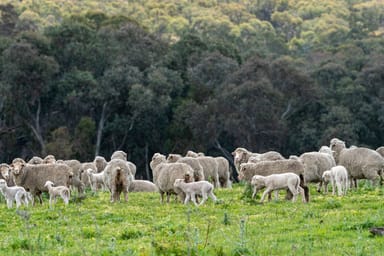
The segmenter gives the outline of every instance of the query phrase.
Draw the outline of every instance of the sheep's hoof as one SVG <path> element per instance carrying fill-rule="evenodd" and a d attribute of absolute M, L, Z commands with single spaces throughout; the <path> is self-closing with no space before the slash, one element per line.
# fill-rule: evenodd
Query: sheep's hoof
<path fill-rule="evenodd" d="M 374 227 L 370 229 L 370 232 L 374 235 L 384 236 L 384 227 Z"/>

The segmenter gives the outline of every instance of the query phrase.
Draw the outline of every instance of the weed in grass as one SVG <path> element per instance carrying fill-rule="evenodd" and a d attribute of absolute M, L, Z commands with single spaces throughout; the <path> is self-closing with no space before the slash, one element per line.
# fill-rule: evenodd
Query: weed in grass
<path fill-rule="evenodd" d="M 327 209 L 335 209 L 340 208 L 342 207 L 342 203 L 341 205 L 340 201 L 336 200 L 331 198 L 332 199 L 328 199 L 326 202 L 324 207 Z"/>
<path fill-rule="evenodd" d="M 246 220 L 244 216 L 240 221 L 240 233 L 239 238 L 238 245 L 233 251 L 233 255 L 237 256 L 246 255 L 250 255 L 250 252 L 248 248 L 247 247 L 246 228 Z"/>
<path fill-rule="evenodd" d="M 229 217 L 227 212 L 224 212 L 224 216 L 223 223 L 225 225 L 230 225 L 230 222 Z"/>

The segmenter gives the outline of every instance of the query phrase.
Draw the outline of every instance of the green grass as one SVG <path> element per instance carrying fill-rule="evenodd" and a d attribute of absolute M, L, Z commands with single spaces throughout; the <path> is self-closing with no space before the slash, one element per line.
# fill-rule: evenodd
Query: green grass
<path fill-rule="evenodd" d="M 109 203 L 109 193 L 100 193 L 93 195 L 89 191 L 85 200 L 72 200 L 69 206 L 65 207 L 60 199 L 54 208 L 50 209 L 46 197 L 43 205 L 19 209 L 7 209 L 3 198 L 0 205 L 0 255 L 323 255 L 384 255 L 384 237 L 375 237 L 370 235 L 369 228 L 375 226 L 384 226 L 383 188 L 362 187 L 357 191 L 350 192 L 345 198 L 319 194 L 311 186 L 311 201 L 308 205 L 301 203 L 301 197 L 294 204 L 285 200 L 282 192 L 279 200 L 259 204 L 260 193 L 255 201 L 244 196 L 245 187 L 236 183 L 232 190 L 220 189 L 214 191 L 220 201 L 216 204 L 209 200 L 205 205 L 197 208 L 190 204 L 186 206 L 173 201 L 169 204 L 160 204 L 158 193 L 130 193 L 128 203 Z"/>

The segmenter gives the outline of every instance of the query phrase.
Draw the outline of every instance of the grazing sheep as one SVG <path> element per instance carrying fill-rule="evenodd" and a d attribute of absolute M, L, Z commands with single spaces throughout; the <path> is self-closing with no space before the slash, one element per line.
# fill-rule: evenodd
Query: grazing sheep
<path fill-rule="evenodd" d="M 14 200 L 16 203 L 16 208 L 19 208 L 21 204 L 28 206 L 30 200 L 32 200 L 31 196 L 26 191 L 23 187 L 19 186 L 8 187 L 6 180 L 2 179 L 0 179 L 0 190 L 6 200 L 8 208 L 12 208 L 13 202 Z"/>
<path fill-rule="evenodd" d="M 56 159 L 55 156 L 51 155 L 47 155 L 43 160 L 44 161 L 41 163 L 45 164 L 52 164 L 56 163 Z"/>
<path fill-rule="evenodd" d="M 157 187 L 155 184 L 147 180 L 133 180 L 130 185 L 129 188 L 129 192 L 159 192 L 158 188 Z"/>
<path fill-rule="evenodd" d="M 251 184 L 252 177 L 255 175 L 267 176 L 272 174 L 276 174 L 289 172 L 293 172 L 299 176 L 301 181 L 300 186 L 304 189 L 306 202 L 309 202 L 309 190 L 308 186 L 304 183 L 304 164 L 300 161 L 292 159 L 288 159 L 286 160 L 264 161 L 257 163 L 242 163 L 240 166 L 239 177 L 238 175 L 239 180 L 245 181 Z"/>
<path fill-rule="evenodd" d="M 251 184 L 254 188 L 252 198 L 254 198 L 259 190 L 265 187 L 266 188 L 261 198 L 260 202 L 262 203 L 264 200 L 266 195 L 275 190 L 275 194 L 276 200 L 278 197 L 278 190 L 287 189 L 293 194 L 292 202 L 296 201 L 296 196 L 300 193 L 302 197 L 302 202 L 306 202 L 303 188 L 300 187 L 300 177 L 294 173 L 288 172 L 286 173 L 274 174 L 266 176 L 256 175 L 255 174 L 252 178 Z"/>
<path fill-rule="evenodd" d="M 345 142 L 334 137 L 330 142 L 330 148 L 334 153 L 334 157 L 337 164 L 345 167 L 348 171 L 351 181 L 355 181 L 355 186 L 357 187 L 356 179 L 366 179 L 371 181 L 375 184 L 379 183 L 382 179 L 382 176 L 384 168 L 384 159 L 379 153 L 374 150 L 362 147 L 346 148 Z"/>
<path fill-rule="evenodd" d="M 104 192 L 106 190 L 104 182 L 104 171 L 103 171 L 99 173 L 95 173 L 94 170 L 89 168 L 85 171 L 88 173 L 89 181 L 90 185 L 91 183 L 91 188 L 93 192 L 96 192 L 99 186 Z"/>
<path fill-rule="evenodd" d="M 199 160 L 193 157 L 184 157 L 178 154 L 169 154 L 167 158 L 167 162 L 170 163 L 178 162 L 181 163 L 185 163 L 191 166 L 194 171 L 194 180 L 197 181 L 204 180 L 205 178 L 203 170 L 203 168 L 200 163 Z"/>
<path fill-rule="evenodd" d="M 384 157 L 384 146 L 380 146 L 382 147 L 377 148 L 376 151 L 377 152 L 383 157 Z"/>
<path fill-rule="evenodd" d="M 216 196 L 213 193 L 214 187 L 212 184 L 207 181 L 200 181 L 187 183 L 182 179 L 176 179 L 174 183 L 174 187 L 177 188 L 181 189 L 186 195 L 184 202 L 184 204 L 187 204 L 191 199 L 195 206 L 199 206 L 203 204 L 208 198 L 208 195 L 215 203 L 217 200 Z M 202 196 L 202 200 L 199 205 L 198 203 L 197 205 L 196 198 L 197 194 L 198 195 Z"/>
<path fill-rule="evenodd" d="M 154 183 L 159 189 L 159 191 L 161 198 L 161 203 L 165 202 L 164 201 L 164 194 L 168 195 L 167 196 L 167 203 L 169 203 L 170 195 L 174 194 L 178 195 L 183 202 L 185 194 L 179 189 L 174 187 L 174 181 L 179 178 L 188 181 L 194 181 L 194 171 L 190 165 L 183 163 L 167 163 L 165 156 L 159 153 L 155 153 L 150 164 L 153 173 Z"/>
<path fill-rule="evenodd" d="M 335 161 L 332 155 L 327 153 L 315 152 L 308 152 L 302 154 L 299 158 L 304 165 L 304 181 L 306 185 L 312 182 L 319 182 L 317 190 L 319 192 L 321 192 L 322 184 L 323 181 L 322 176 L 323 172 L 330 169 L 336 165 Z"/>
<path fill-rule="evenodd" d="M 192 151 L 188 151 L 186 155 L 188 157 L 192 157 L 196 158 L 199 162 L 203 169 L 205 180 L 211 180 L 215 187 L 220 187 L 219 177 L 218 170 L 218 164 L 215 158 L 214 158 L 210 156 L 200 156 L 196 153 Z"/>
<path fill-rule="evenodd" d="M 332 194 L 335 195 L 335 183 L 336 185 L 338 190 L 338 194 L 339 196 L 346 195 L 348 188 L 348 174 L 347 169 L 343 166 L 337 165 L 339 166 L 332 167 L 331 169 L 324 172 L 322 178 L 327 185 L 330 181 L 332 185 Z"/>
<path fill-rule="evenodd" d="M 125 160 L 120 159 L 116 158 L 111 160 L 107 165 L 104 170 L 104 183 L 109 190 L 111 194 L 110 201 L 113 202 L 120 201 L 120 196 L 123 192 L 125 201 L 128 201 L 128 195 L 129 187 L 133 179 L 133 176 Z"/>
<path fill-rule="evenodd" d="M 47 187 L 50 198 L 49 199 L 49 205 L 51 208 L 52 204 L 52 199 L 56 205 L 56 200 L 59 195 L 63 200 L 65 205 L 68 205 L 70 197 L 70 191 L 68 187 L 64 186 L 55 186 L 54 188 L 54 182 L 47 180 L 44 186 Z"/>
<path fill-rule="evenodd" d="M 33 157 L 26 163 L 31 164 L 40 164 L 44 163 L 44 161 L 41 157 L 35 156 Z"/>
<path fill-rule="evenodd" d="M 107 164 L 108 163 L 104 157 L 100 156 L 96 156 L 94 160 L 94 163 L 97 169 L 98 174 L 99 173 L 102 172 L 105 168 Z"/>
<path fill-rule="evenodd" d="M 14 181 L 16 185 L 24 187 L 28 191 L 34 196 L 37 196 L 41 205 L 42 203 L 41 193 L 49 190 L 44 186 L 45 182 L 49 180 L 60 186 L 69 186 L 70 183 L 73 176 L 72 169 L 64 164 L 36 164 L 36 165 L 19 162 L 13 162 L 11 165 L 11 172 L 14 178 Z"/>

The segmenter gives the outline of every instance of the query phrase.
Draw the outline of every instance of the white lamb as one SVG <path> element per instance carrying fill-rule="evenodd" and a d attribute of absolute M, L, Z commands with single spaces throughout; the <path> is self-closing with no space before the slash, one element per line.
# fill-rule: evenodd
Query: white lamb
<path fill-rule="evenodd" d="M 200 206 L 208 199 L 208 195 L 215 203 L 217 200 L 216 196 L 213 193 L 214 187 L 210 182 L 206 181 L 200 181 L 187 183 L 182 179 L 176 179 L 174 183 L 174 187 L 181 189 L 186 195 L 184 202 L 184 204 L 186 204 L 191 200 L 196 206 Z M 202 196 L 202 200 L 199 205 L 198 203 L 197 205 L 196 199 L 196 195 L 200 195 Z"/>
<path fill-rule="evenodd" d="M 12 208 L 13 202 L 14 200 L 16 203 L 16 208 L 19 208 L 21 204 L 28 206 L 30 200 L 31 201 L 32 201 L 32 197 L 24 188 L 20 186 L 15 186 L 9 187 L 8 188 L 7 183 L 4 179 L 0 179 L 0 190 L 6 200 L 8 208 Z"/>
<path fill-rule="evenodd" d="M 95 172 L 91 169 L 87 169 L 86 171 L 87 171 L 89 179 L 89 183 L 91 184 L 92 191 L 95 192 L 96 192 L 98 187 L 101 187 L 102 191 L 106 191 L 106 187 L 104 181 L 104 171 L 103 171 L 99 173 L 93 173 Z"/>
<path fill-rule="evenodd" d="M 255 197 L 258 191 L 265 187 L 266 188 L 264 192 L 260 201 L 262 203 L 264 200 L 266 195 L 275 190 L 275 198 L 278 199 L 278 190 L 289 189 L 293 195 L 292 202 L 296 200 L 297 195 L 300 193 L 302 197 L 302 201 L 305 202 L 304 190 L 300 186 L 300 178 L 296 173 L 287 172 L 289 173 L 273 174 L 268 176 L 254 175 L 252 178 L 251 184 L 254 188 L 252 196 L 253 199 Z"/>
<path fill-rule="evenodd" d="M 324 172 L 322 177 L 324 182 L 326 185 L 326 193 L 327 191 L 327 185 L 330 181 L 332 185 L 332 194 L 335 195 L 335 185 L 336 185 L 338 192 L 338 196 L 346 195 L 348 188 L 348 173 L 347 169 L 343 166 L 342 165 L 338 165 L 338 166 L 333 167 L 329 170 L 325 171 Z"/>
<path fill-rule="evenodd" d="M 67 205 L 68 205 L 70 197 L 70 191 L 68 187 L 64 186 L 60 186 L 54 187 L 54 183 L 51 181 L 46 181 L 45 185 L 44 186 L 48 188 L 49 196 L 50 194 L 49 202 L 50 208 L 52 205 L 52 199 L 56 204 L 56 200 L 57 196 L 60 196 L 63 200 L 66 206 Z"/>

